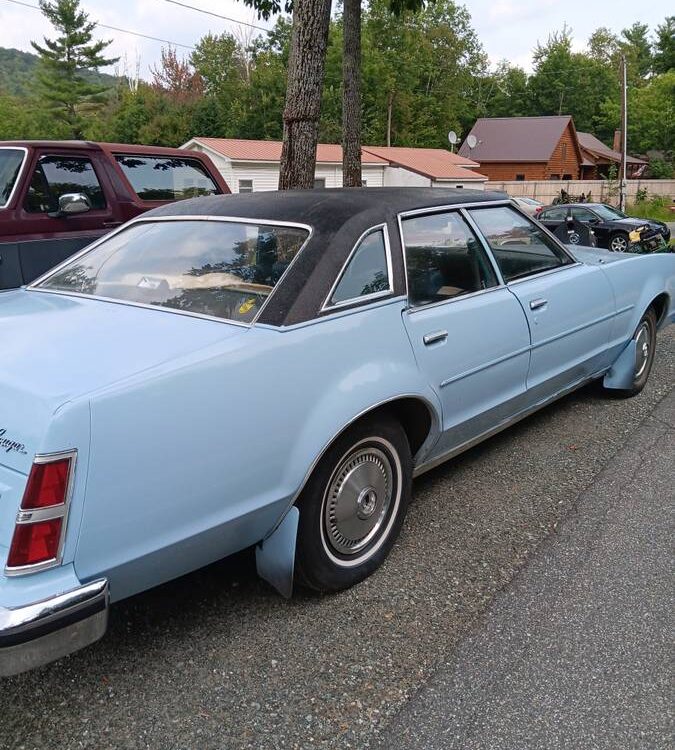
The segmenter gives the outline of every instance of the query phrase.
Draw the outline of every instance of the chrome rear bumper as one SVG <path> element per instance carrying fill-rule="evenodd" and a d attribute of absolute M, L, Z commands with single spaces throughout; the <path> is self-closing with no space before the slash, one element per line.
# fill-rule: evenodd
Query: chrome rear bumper
<path fill-rule="evenodd" d="M 89 645 L 102 637 L 107 627 L 109 596 L 107 580 L 101 579 L 47 599 L 16 608 L 0 608 L 0 676 L 14 675 L 48 663 Z"/>

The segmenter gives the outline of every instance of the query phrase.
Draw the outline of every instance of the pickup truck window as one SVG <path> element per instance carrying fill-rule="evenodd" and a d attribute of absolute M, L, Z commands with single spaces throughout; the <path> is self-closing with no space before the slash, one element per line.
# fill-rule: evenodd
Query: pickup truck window
<path fill-rule="evenodd" d="M 22 164 L 25 157 L 25 151 L 21 149 L 8 149 L 0 149 L 0 208 L 5 207 L 8 203 L 11 196 Z"/>
<path fill-rule="evenodd" d="M 115 158 L 132 187 L 141 200 L 152 201 L 171 201 L 216 194 L 221 192 L 198 160 L 169 157 L 162 157 L 116 154 Z"/>
<path fill-rule="evenodd" d="M 309 232 L 306 228 L 225 221 L 172 220 L 136 223 L 104 240 L 47 277 L 35 288 L 87 295 L 171 309 L 246 323 L 252 321 L 283 273 L 307 239 Z"/>
<path fill-rule="evenodd" d="M 89 199 L 93 210 L 106 208 L 105 196 L 89 158 L 50 155 L 40 158 L 32 176 L 25 202 L 25 211 L 33 213 L 44 213 L 58 210 L 60 196 L 69 193 L 84 193 Z"/>

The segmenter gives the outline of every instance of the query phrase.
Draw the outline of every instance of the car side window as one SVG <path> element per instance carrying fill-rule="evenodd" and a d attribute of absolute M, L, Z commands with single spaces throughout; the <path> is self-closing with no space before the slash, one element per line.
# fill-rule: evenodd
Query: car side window
<path fill-rule="evenodd" d="M 510 207 L 505 206 L 488 208 L 472 209 L 470 213 L 489 245 L 504 277 L 507 282 L 545 271 L 554 269 L 573 262 L 571 258 L 558 246 L 556 242 L 534 223 Z"/>
<path fill-rule="evenodd" d="M 341 275 L 326 307 L 341 305 L 367 297 L 389 293 L 391 289 L 385 237 L 383 228 L 378 228 L 365 236 L 353 253 Z"/>
<path fill-rule="evenodd" d="M 581 208 L 573 208 L 572 213 L 573 217 L 578 221 L 587 222 L 593 221 L 596 217 L 590 210 Z"/>
<path fill-rule="evenodd" d="M 446 212 L 409 218 L 402 221 L 402 228 L 407 271 L 409 303 L 415 307 L 446 300 L 490 288 L 499 284 L 490 262 L 478 239 L 458 212 Z"/>
<path fill-rule="evenodd" d="M 57 211 L 59 207 L 59 199 L 62 195 L 70 193 L 84 193 L 90 201 L 92 209 L 104 209 L 106 205 L 105 196 L 90 159 L 82 157 L 72 157 L 49 155 L 39 159 L 31 180 L 25 202 L 25 210 L 32 213 L 43 213 Z"/>
<path fill-rule="evenodd" d="M 566 208 L 553 208 L 542 211 L 539 217 L 540 219 L 554 221 L 564 221 L 566 214 Z"/>
<path fill-rule="evenodd" d="M 146 201 L 171 201 L 217 194 L 220 190 L 197 159 L 160 156 L 147 156 L 124 154 L 116 154 L 115 159 L 139 198 Z M 240 192 L 252 192 L 252 181 L 250 190 L 241 190 L 240 184 Z"/>

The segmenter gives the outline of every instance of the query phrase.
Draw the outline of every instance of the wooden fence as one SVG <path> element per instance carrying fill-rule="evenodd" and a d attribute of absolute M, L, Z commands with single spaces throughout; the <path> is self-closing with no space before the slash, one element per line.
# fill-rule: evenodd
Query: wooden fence
<path fill-rule="evenodd" d="M 579 180 L 573 181 L 551 180 L 549 181 L 488 181 L 485 185 L 485 190 L 493 190 L 504 191 L 513 197 L 518 196 L 524 196 L 534 198 L 548 204 L 564 189 L 571 195 L 576 196 L 583 194 L 591 197 L 592 201 L 618 204 L 618 181 L 610 183 L 606 180 Z M 665 196 L 671 199 L 675 196 L 675 180 L 627 180 L 627 199 L 629 203 L 634 202 L 638 189 L 647 190 L 647 197 L 660 196 Z"/>

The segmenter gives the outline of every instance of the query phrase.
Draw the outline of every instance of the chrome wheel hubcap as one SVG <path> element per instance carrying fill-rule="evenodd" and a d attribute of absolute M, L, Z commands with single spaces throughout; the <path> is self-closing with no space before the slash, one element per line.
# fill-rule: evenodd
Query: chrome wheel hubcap
<path fill-rule="evenodd" d="M 648 363 L 650 354 L 650 327 L 645 321 L 638 330 L 635 337 L 636 345 L 636 370 L 635 377 L 638 378 L 642 375 Z"/>
<path fill-rule="evenodd" d="M 392 465 L 386 454 L 377 448 L 368 446 L 348 454 L 334 473 L 326 494 L 323 520 L 327 541 L 334 550 L 343 555 L 353 554 L 361 550 L 375 538 L 386 520 L 392 499 L 394 481 Z"/>
<path fill-rule="evenodd" d="M 627 240 L 623 237 L 615 237 L 611 243 L 611 249 L 619 252 L 624 251 L 627 247 Z"/>

